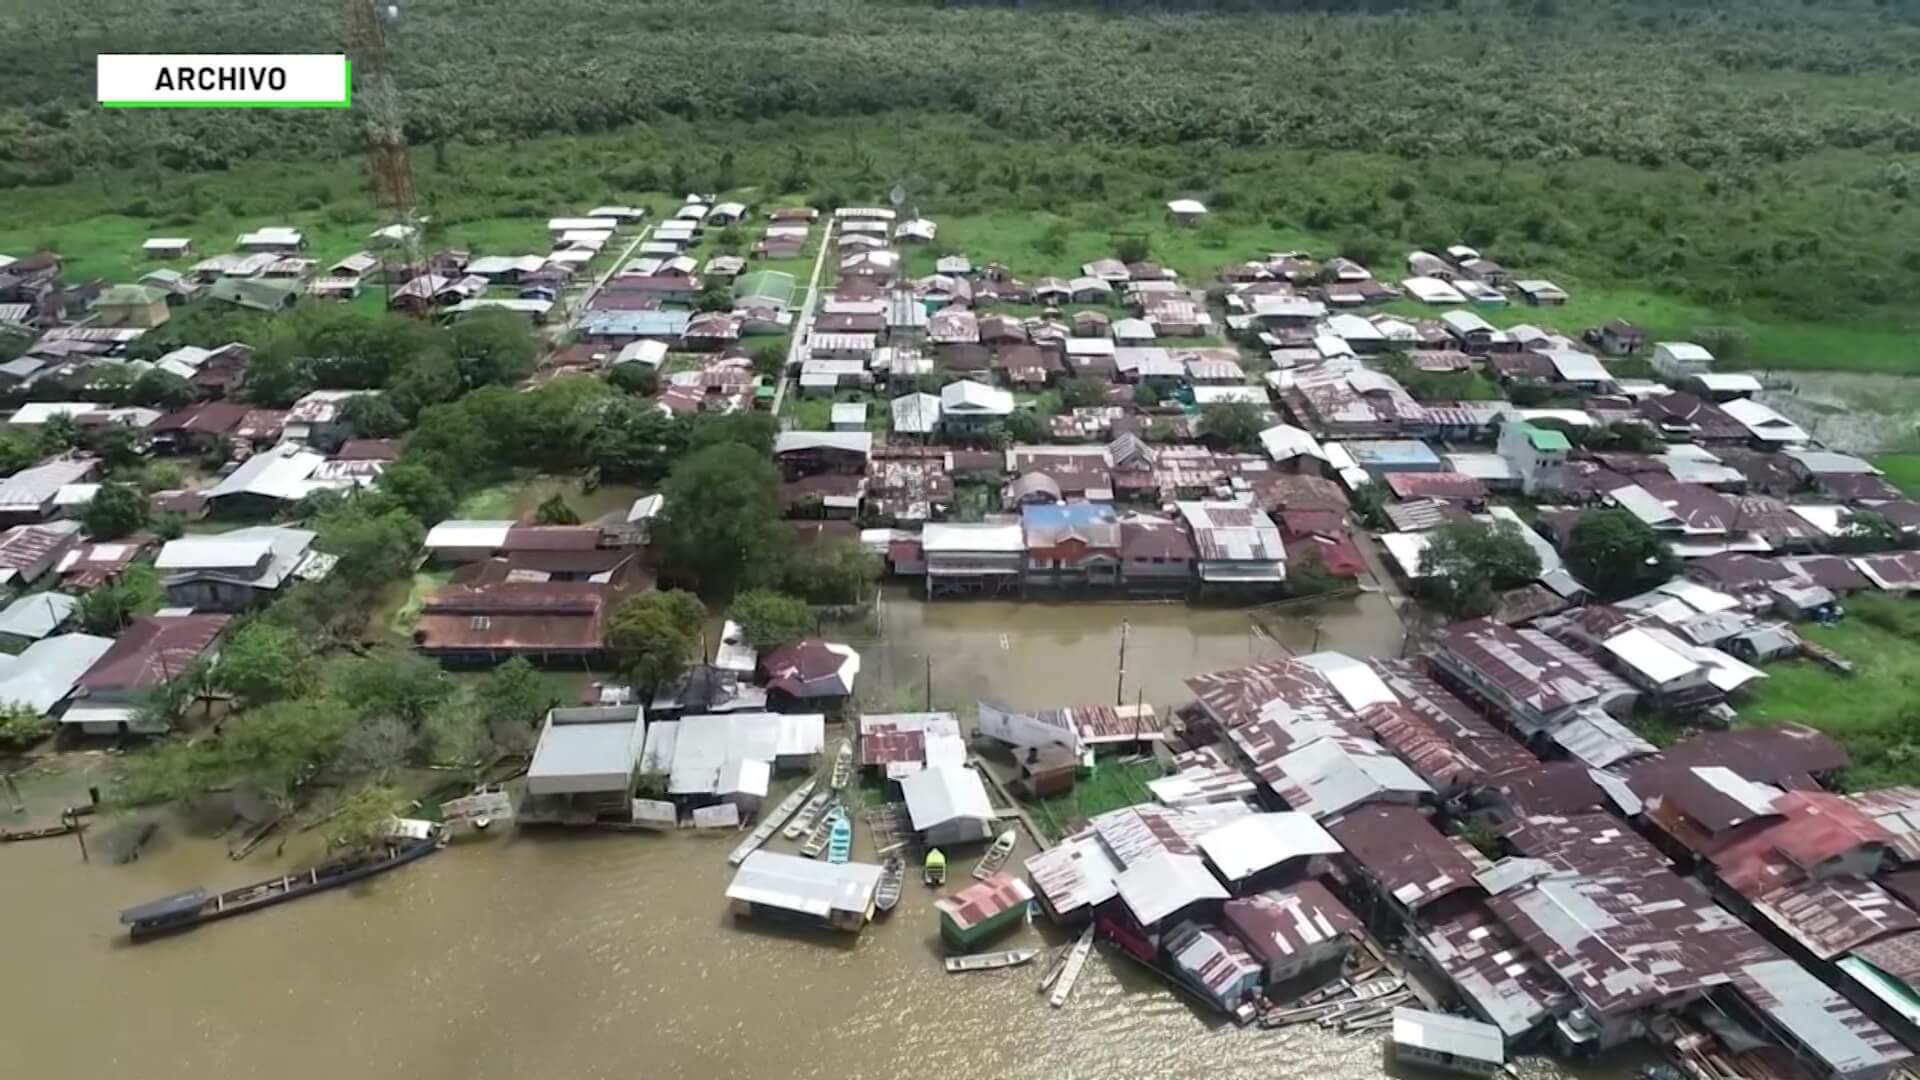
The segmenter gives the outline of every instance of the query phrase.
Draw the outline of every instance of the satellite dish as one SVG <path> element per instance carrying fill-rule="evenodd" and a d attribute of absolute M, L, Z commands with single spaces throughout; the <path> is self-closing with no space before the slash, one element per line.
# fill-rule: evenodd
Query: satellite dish
<path fill-rule="evenodd" d="M 905 185 L 901 183 L 895 183 L 889 191 L 889 201 L 896 208 L 906 203 L 909 194 Z"/>

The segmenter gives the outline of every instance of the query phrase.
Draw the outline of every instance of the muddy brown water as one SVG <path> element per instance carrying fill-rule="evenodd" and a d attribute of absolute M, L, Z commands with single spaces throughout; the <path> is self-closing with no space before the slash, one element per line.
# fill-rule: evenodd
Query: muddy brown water
<path fill-rule="evenodd" d="M 127 945 L 114 916 L 120 908 L 192 886 L 229 887 L 311 859 L 304 839 L 233 864 L 216 841 L 186 839 L 171 826 L 138 863 L 82 863 L 70 838 L 0 847 L 0 924 L 9 928 L 0 1003 L 6 1076 L 75 1077 L 111 1071 L 156 1080 L 273 1074 L 278 1080 L 539 1078 L 886 1078 L 920 1075 L 1062 1078 L 1201 1077 L 1354 1080 L 1386 1073 L 1380 1037 L 1345 1037 L 1303 1028 L 1290 1034 L 1225 1027 L 1118 959 L 1097 957 L 1065 1010 L 1054 1011 L 1034 989 L 1042 967 L 957 976 L 943 974 L 931 892 L 910 881 L 898 911 L 852 939 L 734 919 L 723 901 L 731 836 L 493 832 L 371 882 L 141 946 Z M 1120 619 L 1131 623 L 1129 667 L 1151 701 L 1174 701 L 1182 675 L 1280 654 L 1273 640 L 1248 634 L 1246 613 L 1165 606 L 923 605 L 893 593 L 879 616 L 888 642 L 871 650 L 865 680 L 935 662 L 936 698 L 964 699 L 990 688 L 1018 704 L 1109 700 Z M 1363 637 L 1397 648 L 1391 614 L 1376 596 L 1321 618 L 1321 646 L 1354 649 Z M 85 786 L 78 774 L 26 788 L 38 820 Z M 1045 926 L 1022 929 L 1007 944 L 1060 944 Z M 1522 1068 L 1530 1078 L 1568 1075 L 1539 1059 Z M 1309 646 L 1311 624 L 1280 628 Z M 1621 1066 L 1582 1075 L 1624 1077 Z"/>

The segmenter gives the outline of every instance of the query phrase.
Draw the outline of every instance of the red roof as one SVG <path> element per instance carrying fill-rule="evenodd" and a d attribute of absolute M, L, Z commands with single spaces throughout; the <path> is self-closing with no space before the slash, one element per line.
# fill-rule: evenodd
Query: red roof
<path fill-rule="evenodd" d="M 137 691 L 158 687 L 185 672 L 216 643 L 233 616 L 222 614 L 193 614 L 172 616 L 147 616 L 137 619 L 78 681 L 77 687 L 88 692 Z"/>
<path fill-rule="evenodd" d="M 428 597 L 415 628 L 415 641 L 422 650 L 460 650 L 593 651 L 604 647 L 605 619 L 610 589 L 606 585 L 576 582 L 556 583 L 508 582 L 494 584 L 445 588 Z"/>
<path fill-rule="evenodd" d="M 350 461 L 394 461 L 399 457 L 400 445 L 399 440 L 387 439 L 355 439 L 346 441 L 333 456 L 333 460 Z"/>
<path fill-rule="evenodd" d="M 1892 848 L 1896 837 L 1847 798 L 1822 792 L 1790 791 L 1773 800 L 1773 814 L 1756 820 L 1759 827 L 1743 830 L 1738 838 L 1707 852 L 1727 885 L 1751 897 L 1808 876 L 1806 871 L 1866 844 Z"/>
<path fill-rule="evenodd" d="M 1025 904 L 1033 898 L 1032 890 L 1024 880 L 1002 872 L 936 901 L 936 907 L 961 930 L 967 930 L 1016 906 Z"/>
<path fill-rule="evenodd" d="M 1474 875 L 1482 868 L 1453 841 L 1434 828 L 1425 815 L 1412 807 L 1395 804 L 1369 804 L 1354 811 L 1326 828 L 1342 846 L 1380 885 L 1382 889 L 1411 911 L 1461 890 L 1479 889 Z"/>
<path fill-rule="evenodd" d="M 232 432 L 251 409 L 245 404 L 226 401 L 213 401 L 190 405 L 161 417 L 147 427 L 150 432 L 158 433 L 174 431 L 223 435 Z"/>
<path fill-rule="evenodd" d="M 1396 497 L 1403 499 L 1418 498 L 1430 498 L 1454 501 L 1483 501 L 1489 496 L 1485 485 L 1477 479 L 1466 474 L 1445 472 L 1430 473 L 1393 472 L 1386 475 L 1385 481 Z"/>
<path fill-rule="evenodd" d="M 1256 958 L 1266 964 L 1287 962 L 1330 941 L 1358 934 L 1362 925 L 1359 919 L 1318 880 L 1308 879 L 1289 886 L 1225 903 L 1222 917 Z"/>
<path fill-rule="evenodd" d="M 504 552 L 557 551 L 587 551 L 598 547 L 600 539 L 600 531 L 596 526 L 517 526 L 509 528 L 500 550 Z"/>

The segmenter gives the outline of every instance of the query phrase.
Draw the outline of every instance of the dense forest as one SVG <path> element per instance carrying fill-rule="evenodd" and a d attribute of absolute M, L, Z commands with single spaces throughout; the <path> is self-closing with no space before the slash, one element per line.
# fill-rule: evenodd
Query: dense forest
<path fill-rule="evenodd" d="M 454 137 L 473 142 L 604 130 L 671 117 L 718 121 L 790 116 L 864 116 L 902 108 L 971 113 L 1002 132 L 1156 144 L 1212 139 L 1231 145 L 1378 150 L 1405 157 L 1469 155 L 1504 161 L 1559 161 L 1599 157 L 1640 164 L 1731 165 L 1748 159 L 1781 160 L 1824 148 L 1920 149 L 1920 0 L 1774 0 L 1681 4 L 1658 0 L 1402 0 L 1396 3 L 1240 2 L 951 6 L 890 0 L 555 0 L 537 5 L 490 0 L 406 0 L 389 37 L 416 144 Z M 0 11 L 0 62 L 9 90 L 0 113 L 0 185 L 58 182 L 95 166 L 133 166 L 151 157 L 167 168 L 218 168 L 253 156 L 330 155 L 354 144 L 353 118 L 320 112 L 116 113 L 93 107 L 94 56 L 99 52 L 342 51 L 340 6 L 201 0 L 159 6 L 134 0 L 17 0 Z"/>
<path fill-rule="evenodd" d="M 1031 231 L 1129 228 L 1170 195 L 1199 194 L 1216 210 L 1208 251 L 1285 242 L 1328 246 L 1372 262 L 1414 245 L 1481 244 L 1511 266 L 1758 318 L 1910 324 L 1920 295 L 1920 221 L 1910 209 L 1920 153 L 1920 0 L 1745 0 L 1741 3 L 1530 0 L 1201 0 L 1020 4 L 882 0 L 552 0 L 544 5 L 410 0 L 389 32 L 426 209 L 439 225 L 543 219 L 559 208 L 654 192 L 754 188 L 789 199 L 871 200 L 902 179 L 935 216 L 1021 214 Z M 330 51 L 344 48 L 338 9 L 211 0 L 156 7 L 124 0 L 21 0 L 0 9 L 0 53 L 10 84 L 0 114 L 0 238 L 77 252 L 87 229 L 57 245 L 53 226 L 105 217 L 155 228 L 253 225 L 298 211 L 343 228 L 375 217 L 364 191 L 356 117 L 335 111 L 104 111 L 93 106 L 93 56 L 100 51 Z"/>

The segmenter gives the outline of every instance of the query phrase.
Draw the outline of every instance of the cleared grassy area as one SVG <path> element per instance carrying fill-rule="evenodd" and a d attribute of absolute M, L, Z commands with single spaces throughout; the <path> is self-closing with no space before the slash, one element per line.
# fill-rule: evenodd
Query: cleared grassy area
<path fill-rule="evenodd" d="M 1170 267 L 1194 283 L 1213 279 L 1223 265 L 1272 252 L 1310 245 L 1306 234 L 1225 215 L 1194 228 L 1174 227 L 1159 210 L 1126 213 L 1108 205 L 1092 204 L 1068 217 L 1054 214 L 997 212 L 963 215 L 933 215 L 940 228 L 936 243 L 906 249 L 905 264 L 914 276 L 930 274 L 942 254 L 964 254 L 977 266 L 999 262 L 1022 278 L 1078 276 L 1083 263 L 1114 256 L 1120 241 L 1143 237 L 1148 243 L 1147 261 Z"/>
<path fill-rule="evenodd" d="M 1145 783 L 1164 775 L 1159 762 L 1152 760 L 1122 765 L 1112 759 L 1101 759 L 1092 776 L 1079 778 L 1072 791 L 1042 799 L 1021 799 L 1050 839 L 1057 839 L 1087 818 L 1115 809 L 1150 801 L 1152 796 Z"/>
<path fill-rule="evenodd" d="M 583 523 L 593 523 L 609 514 L 624 513 L 644 491 L 630 485 L 604 484 L 591 491 L 583 491 L 579 477 L 527 474 L 475 490 L 457 505 L 454 517 L 472 520 L 516 520 L 531 513 L 542 503 L 556 495 L 563 498 Z"/>
<path fill-rule="evenodd" d="M 1805 722 L 1846 744 L 1856 761 L 1844 777 L 1845 787 L 1856 790 L 1920 781 L 1920 608 L 1902 598 L 1863 594 L 1848 601 L 1848 615 L 1837 627 L 1800 626 L 1799 631 L 1856 664 L 1854 675 L 1842 675 L 1807 659 L 1767 665 L 1768 677 L 1740 713 L 1744 721 L 1759 723 Z"/>
<path fill-rule="evenodd" d="M 1887 480 L 1911 497 L 1920 497 L 1920 454 L 1885 454 L 1874 458 L 1872 462 L 1884 472 Z"/>

